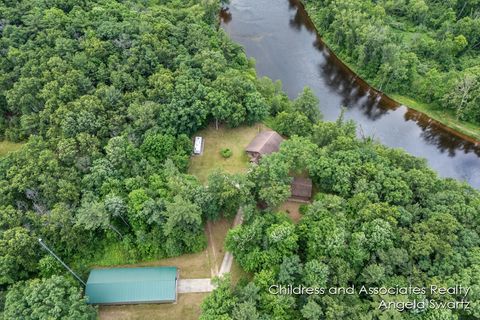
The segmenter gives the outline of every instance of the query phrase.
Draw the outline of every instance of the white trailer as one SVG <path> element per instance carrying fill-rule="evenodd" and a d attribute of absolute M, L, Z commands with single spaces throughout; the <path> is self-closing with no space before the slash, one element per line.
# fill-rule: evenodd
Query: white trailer
<path fill-rule="evenodd" d="M 200 155 L 202 153 L 203 149 L 203 138 L 199 136 L 196 136 L 194 142 L 194 152 L 192 152 L 196 155 Z"/>

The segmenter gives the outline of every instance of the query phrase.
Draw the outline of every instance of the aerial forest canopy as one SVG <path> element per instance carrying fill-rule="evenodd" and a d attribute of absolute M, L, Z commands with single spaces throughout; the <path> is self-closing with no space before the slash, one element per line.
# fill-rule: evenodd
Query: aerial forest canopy
<path fill-rule="evenodd" d="M 377 88 L 388 93 L 399 94 L 428 103 L 440 110 L 448 110 L 460 119 L 480 124 L 480 3 L 476 0 L 449 0 L 445 1 L 425 0 L 354 0 L 303 0 L 310 14 L 321 35 L 332 49 L 358 73 Z"/>
<path fill-rule="evenodd" d="M 106 257 L 120 257 L 122 264 L 198 252 L 205 248 L 204 222 L 224 216 L 232 218 L 239 207 L 244 207 L 245 224 L 229 232 L 225 245 L 254 280 L 234 286 L 226 278 L 204 302 L 202 319 L 423 319 L 471 319 L 480 318 L 480 195 L 475 189 L 451 179 L 440 179 L 423 161 L 396 150 L 386 148 L 368 138 L 357 140 L 355 124 L 339 118 L 337 122 L 322 122 L 317 99 L 308 87 L 292 102 L 281 90 L 281 84 L 256 76 L 252 60 L 218 28 L 219 0 L 184 0 L 118 1 L 110 0 L 2 0 L 0 4 L 0 139 L 26 142 L 20 149 L 0 159 L 0 319 L 96 319 L 96 309 L 87 305 L 76 280 L 37 244 L 40 237 L 84 278 L 92 264 Z M 480 121 L 475 105 L 478 101 L 478 44 L 476 3 L 471 1 L 462 6 L 442 2 L 435 11 L 401 20 L 416 29 L 416 19 L 422 19 L 423 37 L 412 39 L 412 49 L 397 47 L 382 8 L 401 16 L 394 3 L 366 4 L 357 10 L 355 3 L 348 8 L 375 31 L 366 34 L 357 26 L 358 35 L 373 34 L 392 50 L 363 51 L 338 26 L 339 44 L 355 44 L 351 49 L 364 53 L 365 71 L 383 87 L 401 90 L 436 83 L 438 87 L 421 91 L 433 101 L 454 101 L 455 85 L 469 84 L 460 101 L 460 116 Z M 214 121 L 231 127 L 263 121 L 288 138 L 279 152 L 266 157 L 245 174 L 212 173 L 204 185 L 194 176 L 187 174 L 193 134 Z M 472 287 L 470 311 L 380 312 L 374 306 L 379 296 L 276 296 L 268 293 L 268 286 L 275 283 L 326 286 L 368 285 L 381 286 L 463 285 Z M 297 225 L 275 209 L 290 196 L 291 173 L 310 175 L 319 191 L 313 203 L 303 208 L 303 217 Z M 431 41 L 445 42 L 444 51 L 427 58 L 429 50 L 440 50 Z M 321 3 L 328 9 L 344 2 Z M 341 16 L 331 10 L 331 22 Z M 257 202 L 267 209 L 258 210 Z"/>
<path fill-rule="evenodd" d="M 251 274 L 252 279 L 233 286 L 228 278 L 219 280 L 218 287 L 204 302 L 201 320 L 258 320 L 262 319 L 291 320 L 297 319 L 320 320 L 360 319 L 365 320 L 401 319 L 412 320 L 480 319 L 480 193 L 469 186 L 452 179 L 443 179 L 426 166 L 426 162 L 398 150 L 385 147 L 369 138 L 357 139 L 354 122 L 346 122 L 340 117 L 337 122 L 307 122 L 304 136 L 293 135 L 280 146 L 280 151 L 262 158 L 258 166 L 253 167 L 246 177 L 257 185 L 251 191 L 256 200 L 268 207 L 260 211 L 256 205 L 245 205 L 244 224 L 229 231 L 225 245 L 243 269 Z M 308 174 L 319 189 L 312 204 L 301 207 L 302 218 L 295 225 L 288 215 L 277 210 L 278 205 L 288 199 L 292 172 Z M 437 293 L 399 294 L 360 293 L 360 288 L 428 288 L 432 285 L 442 287 L 462 286 L 471 288 L 468 294 L 441 295 Z M 355 288 L 354 294 L 273 294 L 269 290 L 272 285 L 313 288 Z M 441 303 L 465 300 L 470 302 L 468 309 L 434 307 L 400 310 L 401 306 L 385 308 L 379 303 L 405 302 L 414 300 Z M 283 125 L 283 115 L 278 114 L 277 123 Z"/>
<path fill-rule="evenodd" d="M 224 202 L 214 191 L 223 187 L 207 189 L 195 177 L 185 174 L 192 148 L 191 135 L 214 120 L 233 126 L 261 121 L 269 114 L 271 102 L 280 92 L 268 79 L 257 80 L 253 66 L 240 47 L 232 42 L 218 26 L 219 1 L 134 1 L 92 0 L 12 1 L 0 2 L 0 135 L 2 139 L 27 142 L 20 150 L 0 159 L 0 308 L 6 300 L 6 317 L 15 318 L 16 312 L 23 312 L 22 319 L 58 318 L 54 304 L 70 307 L 76 293 L 52 294 L 52 309 L 30 314 L 29 306 L 36 306 L 39 297 L 31 296 L 22 304 L 27 310 L 16 311 L 19 301 L 13 298 L 34 287 L 55 288 L 53 275 L 65 273 L 54 259 L 39 247 L 37 239 L 41 238 L 63 259 L 85 276 L 92 260 L 99 257 L 106 251 L 122 251 L 123 263 L 146 259 L 167 257 L 202 250 L 206 243 L 203 224 L 207 218 L 217 217 Z M 45 280 L 23 280 L 41 277 Z M 71 314 L 68 319 L 81 319 Z"/>

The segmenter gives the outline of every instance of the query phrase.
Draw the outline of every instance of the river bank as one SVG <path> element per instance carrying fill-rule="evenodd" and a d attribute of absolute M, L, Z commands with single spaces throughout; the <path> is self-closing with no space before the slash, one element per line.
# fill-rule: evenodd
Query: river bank
<path fill-rule="evenodd" d="M 419 100 L 413 97 L 407 96 L 394 92 L 382 92 L 400 104 L 412 109 L 420 112 L 435 120 L 449 128 L 469 137 L 477 142 L 480 142 L 480 125 L 473 123 L 457 119 L 453 111 L 448 109 L 443 109 L 434 104 L 427 103 Z M 339 50 L 335 50 L 335 46 L 332 46 L 331 40 L 328 36 L 321 34 L 322 40 L 346 66 L 372 86 L 373 80 L 371 79 L 351 63 L 348 63 L 351 58 Z M 320 34 L 315 18 L 318 12 L 316 10 L 317 8 L 313 5 L 299 1 L 309 15 L 313 25 L 318 33 Z"/>
<path fill-rule="evenodd" d="M 450 110 L 444 110 L 437 108 L 433 105 L 416 100 L 416 99 L 393 93 L 387 93 L 391 98 L 408 107 L 423 113 L 450 128 L 468 136 L 476 140 L 476 141 L 480 141 L 480 126 L 475 124 L 456 119 L 455 115 Z"/>
<path fill-rule="evenodd" d="M 232 39 L 243 47 L 249 58 L 255 58 L 255 67 L 259 77 L 267 76 L 275 81 L 280 80 L 284 91 L 294 100 L 306 85 L 311 88 L 320 101 L 320 109 L 326 121 L 336 121 L 341 111 L 341 106 L 345 106 L 345 120 L 355 120 L 359 135 L 371 137 L 385 145 L 395 148 L 400 148 L 414 156 L 424 158 L 432 168 L 444 177 L 449 177 L 464 181 L 475 187 L 480 188 L 480 143 L 457 131 L 449 128 L 419 111 L 402 106 L 391 98 L 378 92 L 350 70 L 323 42 L 310 18 L 298 0 L 231 0 L 229 5 L 221 13 L 221 26 Z"/>

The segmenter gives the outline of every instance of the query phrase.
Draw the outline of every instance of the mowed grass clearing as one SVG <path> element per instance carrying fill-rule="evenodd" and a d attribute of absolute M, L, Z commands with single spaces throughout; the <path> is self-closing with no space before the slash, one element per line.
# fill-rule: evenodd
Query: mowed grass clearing
<path fill-rule="evenodd" d="M 287 213 L 288 217 L 289 216 L 293 223 L 297 224 L 301 219 L 302 218 L 302 214 L 300 212 L 300 207 L 306 204 L 292 201 L 287 201 L 281 205 L 278 209 L 278 211 Z"/>
<path fill-rule="evenodd" d="M 212 276 L 216 275 L 220 268 L 225 254 L 225 250 L 224 245 L 226 236 L 228 232 L 232 227 L 233 223 L 233 220 L 223 218 L 219 220 L 214 222 L 207 222 L 206 229 L 208 244 L 207 248 L 208 252 L 209 264 L 212 270 Z"/>
<path fill-rule="evenodd" d="M 206 182 L 208 176 L 213 170 L 220 169 L 230 173 L 244 172 L 248 169 L 249 159 L 244 149 L 260 131 L 268 129 L 264 124 L 257 124 L 252 126 L 244 126 L 237 128 L 220 127 L 217 131 L 214 124 L 196 134 L 205 138 L 203 154 L 198 156 L 193 156 L 190 163 L 189 173 L 196 176 L 202 183 Z M 180 270 L 180 278 L 186 279 L 197 278 L 212 278 L 220 268 L 225 252 L 224 243 L 227 232 L 232 226 L 233 220 L 221 219 L 206 225 L 205 229 L 208 245 L 206 250 L 198 253 L 158 260 L 141 262 L 133 264 L 114 264 L 115 267 L 168 266 L 177 266 Z M 151 319 L 174 320 L 178 319 L 187 320 L 199 319 L 201 302 L 209 293 L 196 293 L 192 294 L 180 294 L 176 304 L 152 304 L 109 306 L 100 306 L 99 311 L 99 319 L 104 320 L 130 320 Z M 123 253 L 118 252 L 112 256 L 107 251 L 95 266 L 112 267 L 112 263 L 104 263 L 122 260 Z M 234 283 L 238 282 L 240 278 L 249 277 L 234 260 L 231 272 Z M 221 156 L 220 151 L 224 148 L 229 148 L 232 152 L 232 156 L 226 159 Z"/>
<path fill-rule="evenodd" d="M 99 318 L 103 320 L 185 320 L 198 320 L 201 311 L 200 307 L 201 303 L 208 293 L 190 293 L 188 294 L 179 294 L 178 299 L 176 304 L 149 304 L 133 305 L 111 306 L 103 306 L 99 308 Z"/>
<path fill-rule="evenodd" d="M 206 250 L 200 252 L 191 254 L 186 254 L 176 257 L 162 259 L 158 260 L 146 261 L 130 264 L 117 264 L 113 265 L 97 264 L 93 267 L 105 268 L 117 267 L 128 267 L 126 268 L 138 267 L 171 266 L 179 267 L 180 278 L 186 279 L 199 278 L 207 278 L 211 276 L 208 254 Z"/>
<path fill-rule="evenodd" d="M 186 279 L 199 278 L 210 278 L 214 276 L 214 272 L 220 268 L 225 253 L 224 244 L 226 234 L 233 224 L 233 220 L 222 219 L 211 223 L 210 227 L 206 226 L 205 230 L 208 241 L 208 245 L 206 249 L 198 253 L 182 255 L 178 257 L 169 258 L 132 264 L 103 265 L 102 267 L 135 267 L 158 266 L 177 266 L 180 270 L 180 278 Z M 179 294 L 177 304 L 141 304 L 135 305 L 99 306 L 99 319 L 104 320 L 124 320 L 140 320 L 147 319 L 178 320 L 176 319 L 189 320 L 198 319 L 200 312 L 200 307 L 201 303 L 208 293 L 191 293 L 187 294 Z M 235 266 L 231 272 L 237 274 L 236 278 L 243 276 L 242 270 L 235 269 Z"/>
<path fill-rule="evenodd" d="M 202 182 L 206 182 L 209 174 L 216 169 L 221 169 L 227 172 L 232 173 L 244 172 L 248 168 L 249 158 L 245 152 L 245 148 L 259 132 L 267 129 L 264 124 L 260 123 L 252 126 L 243 126 L 236 128 L 230 128 L 222 126 L 217 130 L 213 124 L 198 132 L 195 136 L 200 136 L 204 138 L 204 149 L 202 155 L 192 156 L 190 163 L 189 173 L 196 176 Z M 224 148 L 228 148 L 233 152 L 231 157 L 226 159 L 221 156 L 220 151 Z"/>
<path fill-rule="evenodd" d="M 0 157 L 2 157 L 8 154 L 8 153 L 16 151 L 20 149 L 23 145 L 22 143 L 16 143 L 8 141 L 0 141 Z"/>

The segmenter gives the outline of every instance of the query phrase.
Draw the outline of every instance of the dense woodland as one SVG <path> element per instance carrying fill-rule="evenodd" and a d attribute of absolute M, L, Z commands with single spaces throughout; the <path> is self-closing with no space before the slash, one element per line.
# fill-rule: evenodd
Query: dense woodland
<path fill-rule="evenodd" d="M 480 319 L 480 193 L 464 183 L 440 178 L 427 166 L 425 161 L 409 155 L 402 151 L 385 147 L 369 138 L 357 139 L 355 124 L 340 117 L 336 122 L 311 121 L 308 115 L 317 108 L 318 101 L 306 90 L 301 97 L 273 119 L 273 127 L 287 129 L 283 133 L 291 138 L 282 144 L 279 152 L 262 158 L 259 165 L 253 167 L 246 177 L 256 185 L 251 191 L 253 198 L 244 204 L 245 218 L 243 225 L 229 231 L 225 247 L 232 252 L 242 268 L 252 276 L 252 281 L 242 281 L 234 287 L 228 278 L 218 281 L 218 287 L 204 302 L 201 320 L 254 320 L 258 319 L 293 320 L 393 319 L 428 320 Z M 433 300 L 445 302 L 463 299 L 461 295 L 406 295 L 402 296 L 373 294 L 335 295 L 274 295 L 268 292 L 270 285 L 317 287 L 357 287 L 394 287 L 463 286 L 472 288 L 466 299 L 471 302 L 468 310 L 432 309 L 399 311 L 394 308 L 387 310 L 379 309 L 380 300 L 390 301 Z M 295 225 L 287 215 L 274 209 L 290 196 L 291 174 L 309 174 L 318 189 L 313 203 L 302 207 L 302 219 Z M 290 114 L 300 114 L 304 120 L 299 127 L 288 120 Z M 260 210 L 256 203 L 261 203 L 266 209 Z"/>
<path fill-rule="evenodd" d="M 91 319 L 96 313 L 82 301 L 80 287 L 60 265 L 39 246 L 37 239 L 41 238 L 63 259 L 85 277 L 93 260 L 115 249 L 125 256 L 123 263 L 173 256 L 204 249 L 206 244 L 203 225 L 206 220 L 234 213 L 240 199 L 234 192 L 243 178 L 217 173 L 210 178 L 208 189 L 192 176 L 185 174 L 192 148 L 191 135 L 214 120 L 233 126 L 261 121 L 269 114 L 272 100 L 279 100 L 279 89 L 267 79 L 257 80 L 254 68 L 240 47 L 232 42 L 218 26 L 219 1 L 118 1 L 26 0 L 0 2 L 0 134 L 4 139 L 27 142 L 20 150 L 0 159 L 0 310 L 5 308 L 4 319 Z M 68 283 L 57 276 L 67 276 Z"/>
<path fill-rule="evenodd" d="M 358 73 L 377 88 L 386 92 L 404 95 L 429 104 L 438 109 L 448 109 L 459 119 L 480 124 L 480 3 L 476 0 L 448 0 L 444 1 L 428 0 L 304 0 L 309 13 L 322 36 L 333 50 Z"/>
<path fill-rule="evenodd" d="M 470 311 L 456 314 L 428 312 L 418 314 L 375 311 L 370 297 L 286 297 L 269 295 L 264 288 L 273 283 L 303 282 L 310 285 L 459 283 L 471 286 L 476 295 L 468 298 L 479 302 L 480 282 L 480 195 L 465 184 L 438 178 L 422 161 L 397 150 L 388 149 L 368 139 L 357 140 L 355 125 L 340 118 L 336 123 L 321 122 L 317 97 L 307 88 L 294 102 L 289 100 L 278 83 L 256 77 L 255 70 L 241 48 L 230 40 L 218 26 L 217 14 L 221 3 L 216 1 L 8 0 L 0 1 L 0 135 L 5 139 L 27 142 L 20 150 L 0 159 L 0 308 L 3 319 L 96 319 L 96 310 L 85 304 L 81 287 L 37 242 L 39 237 L 84 277 L 95 258 L 117 249 L 125 256 L 124 263 L 174 256 L 205 249 L 204 221 L 233 216 L 240 205 L 245 208 L 245 224 L 229 233 L 226 243 L 244 270 L 252 274 L 254 280 L 233 286 L 226 279 L 205 301 L 202 319 L 414 319 L 480 318 L 478 303 Z M 264 121 L 290 139 L 282 145 L 281 152 L 266 157 L 246 175 L 213 172 L 204 186 L 193 176 L 186 174 L 192 147 L 191 136 L 210 122 L 221 122 L 232 127 Z M 291 173 L 309 173 L 320 192 L 297 226 L 274 209 L 290 195 Z M 257 202 L 268 208 L 260 211 Z"/>

